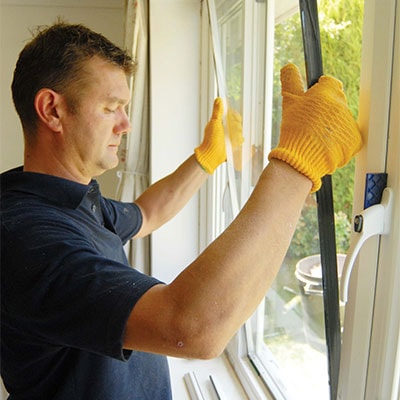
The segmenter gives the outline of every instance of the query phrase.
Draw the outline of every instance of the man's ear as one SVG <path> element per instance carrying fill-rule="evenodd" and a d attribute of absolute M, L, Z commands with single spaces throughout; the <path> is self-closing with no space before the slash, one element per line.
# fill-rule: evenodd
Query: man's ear
<path fill-rule="evenodd" d="M 50 129 L 55 132 L 60 132 L 62 126 L 60 118 L 60 112 L 64 104 L 62 97 L 59 93 L 47 88 L 43 88 L 38 91 L 35 97 L 34 105 L 38 116 L 39 120 L 44 124 Z"/>

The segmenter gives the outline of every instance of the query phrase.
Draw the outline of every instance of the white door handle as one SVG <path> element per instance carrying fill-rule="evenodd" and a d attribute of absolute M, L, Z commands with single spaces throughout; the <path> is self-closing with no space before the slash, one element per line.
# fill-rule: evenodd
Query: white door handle
<path fill-rule="evenodd" d="M 345 260 L 341 276 L 340 287 L 341 301 L 347 302 L 350 277 L 355 261 L 360 250 L 366 240 L 371 237 L 377 235 L 383 235 L 388 234 L 390 230 L 393 198 L 393 192 L 391 188 L 384 188 L 382 195 L 381 203 L 372 206 L 364 210 L 360 214 L 355 217 L 353 226 L 355 238 L 354 236 Z"/>

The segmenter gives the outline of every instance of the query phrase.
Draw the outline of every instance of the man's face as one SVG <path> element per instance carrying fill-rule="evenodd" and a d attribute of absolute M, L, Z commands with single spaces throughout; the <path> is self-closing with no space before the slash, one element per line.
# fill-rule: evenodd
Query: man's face
<path fill-rule="evenodd" d="M 81 93 L 76 110 L 68 115 L 64 126 L 66 130 L 65 139 L 67 143 L 68 155 L 69 160 L 82 176 L 89 179 L 115 167 L 118 163 L 118 149 L 123 134 L 129 133 L 130 125 L 126 112 L 126 108 L 130 98 L 130 94 L 125 73 L 119 68 L 99 58 L 93 58 L 87 62 L 85 68 L 91 78 Z"/>

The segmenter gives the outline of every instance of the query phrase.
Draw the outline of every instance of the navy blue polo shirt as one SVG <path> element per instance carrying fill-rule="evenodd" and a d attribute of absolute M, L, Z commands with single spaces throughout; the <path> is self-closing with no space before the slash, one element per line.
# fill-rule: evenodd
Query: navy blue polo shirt
<path fill-rule="evenodd" d="M 143 220 L 140 209 L 135 205 L 102 198 L 96 180 L 86 185 L 44 174 L 24 172 L 19 168 L 1 174 L 1 373 L 11 399 L 87 400 L 170 399 L 171 393 L 167 359 L 160 355 L 123 350 L 123 337 L 127 319 L 134 305 L 147 290 L 160 282 L 131 268 L 122 246 L 139 231 Z"/>

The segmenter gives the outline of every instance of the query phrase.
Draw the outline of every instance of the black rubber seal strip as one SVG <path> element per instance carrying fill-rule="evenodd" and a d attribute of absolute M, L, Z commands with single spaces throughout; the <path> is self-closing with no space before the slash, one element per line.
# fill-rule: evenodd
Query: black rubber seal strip
<path fill-rule="evenodd" d="M 322 275 L 324 309 L 326 342 L 327 346 L 330 399 L 336 400 L 338 388 L 341 346 L 341 334 L 337 263 L 332 184 L 331 175 L 323 176 L 321 189 L 316 194 L 317 198 L 318 220 Z M 301 22 L 302 28 L 304 53 L 308 88 L 315 84 L 323 73 L 318 14 L 317 0 L 299 0 Z"/>

